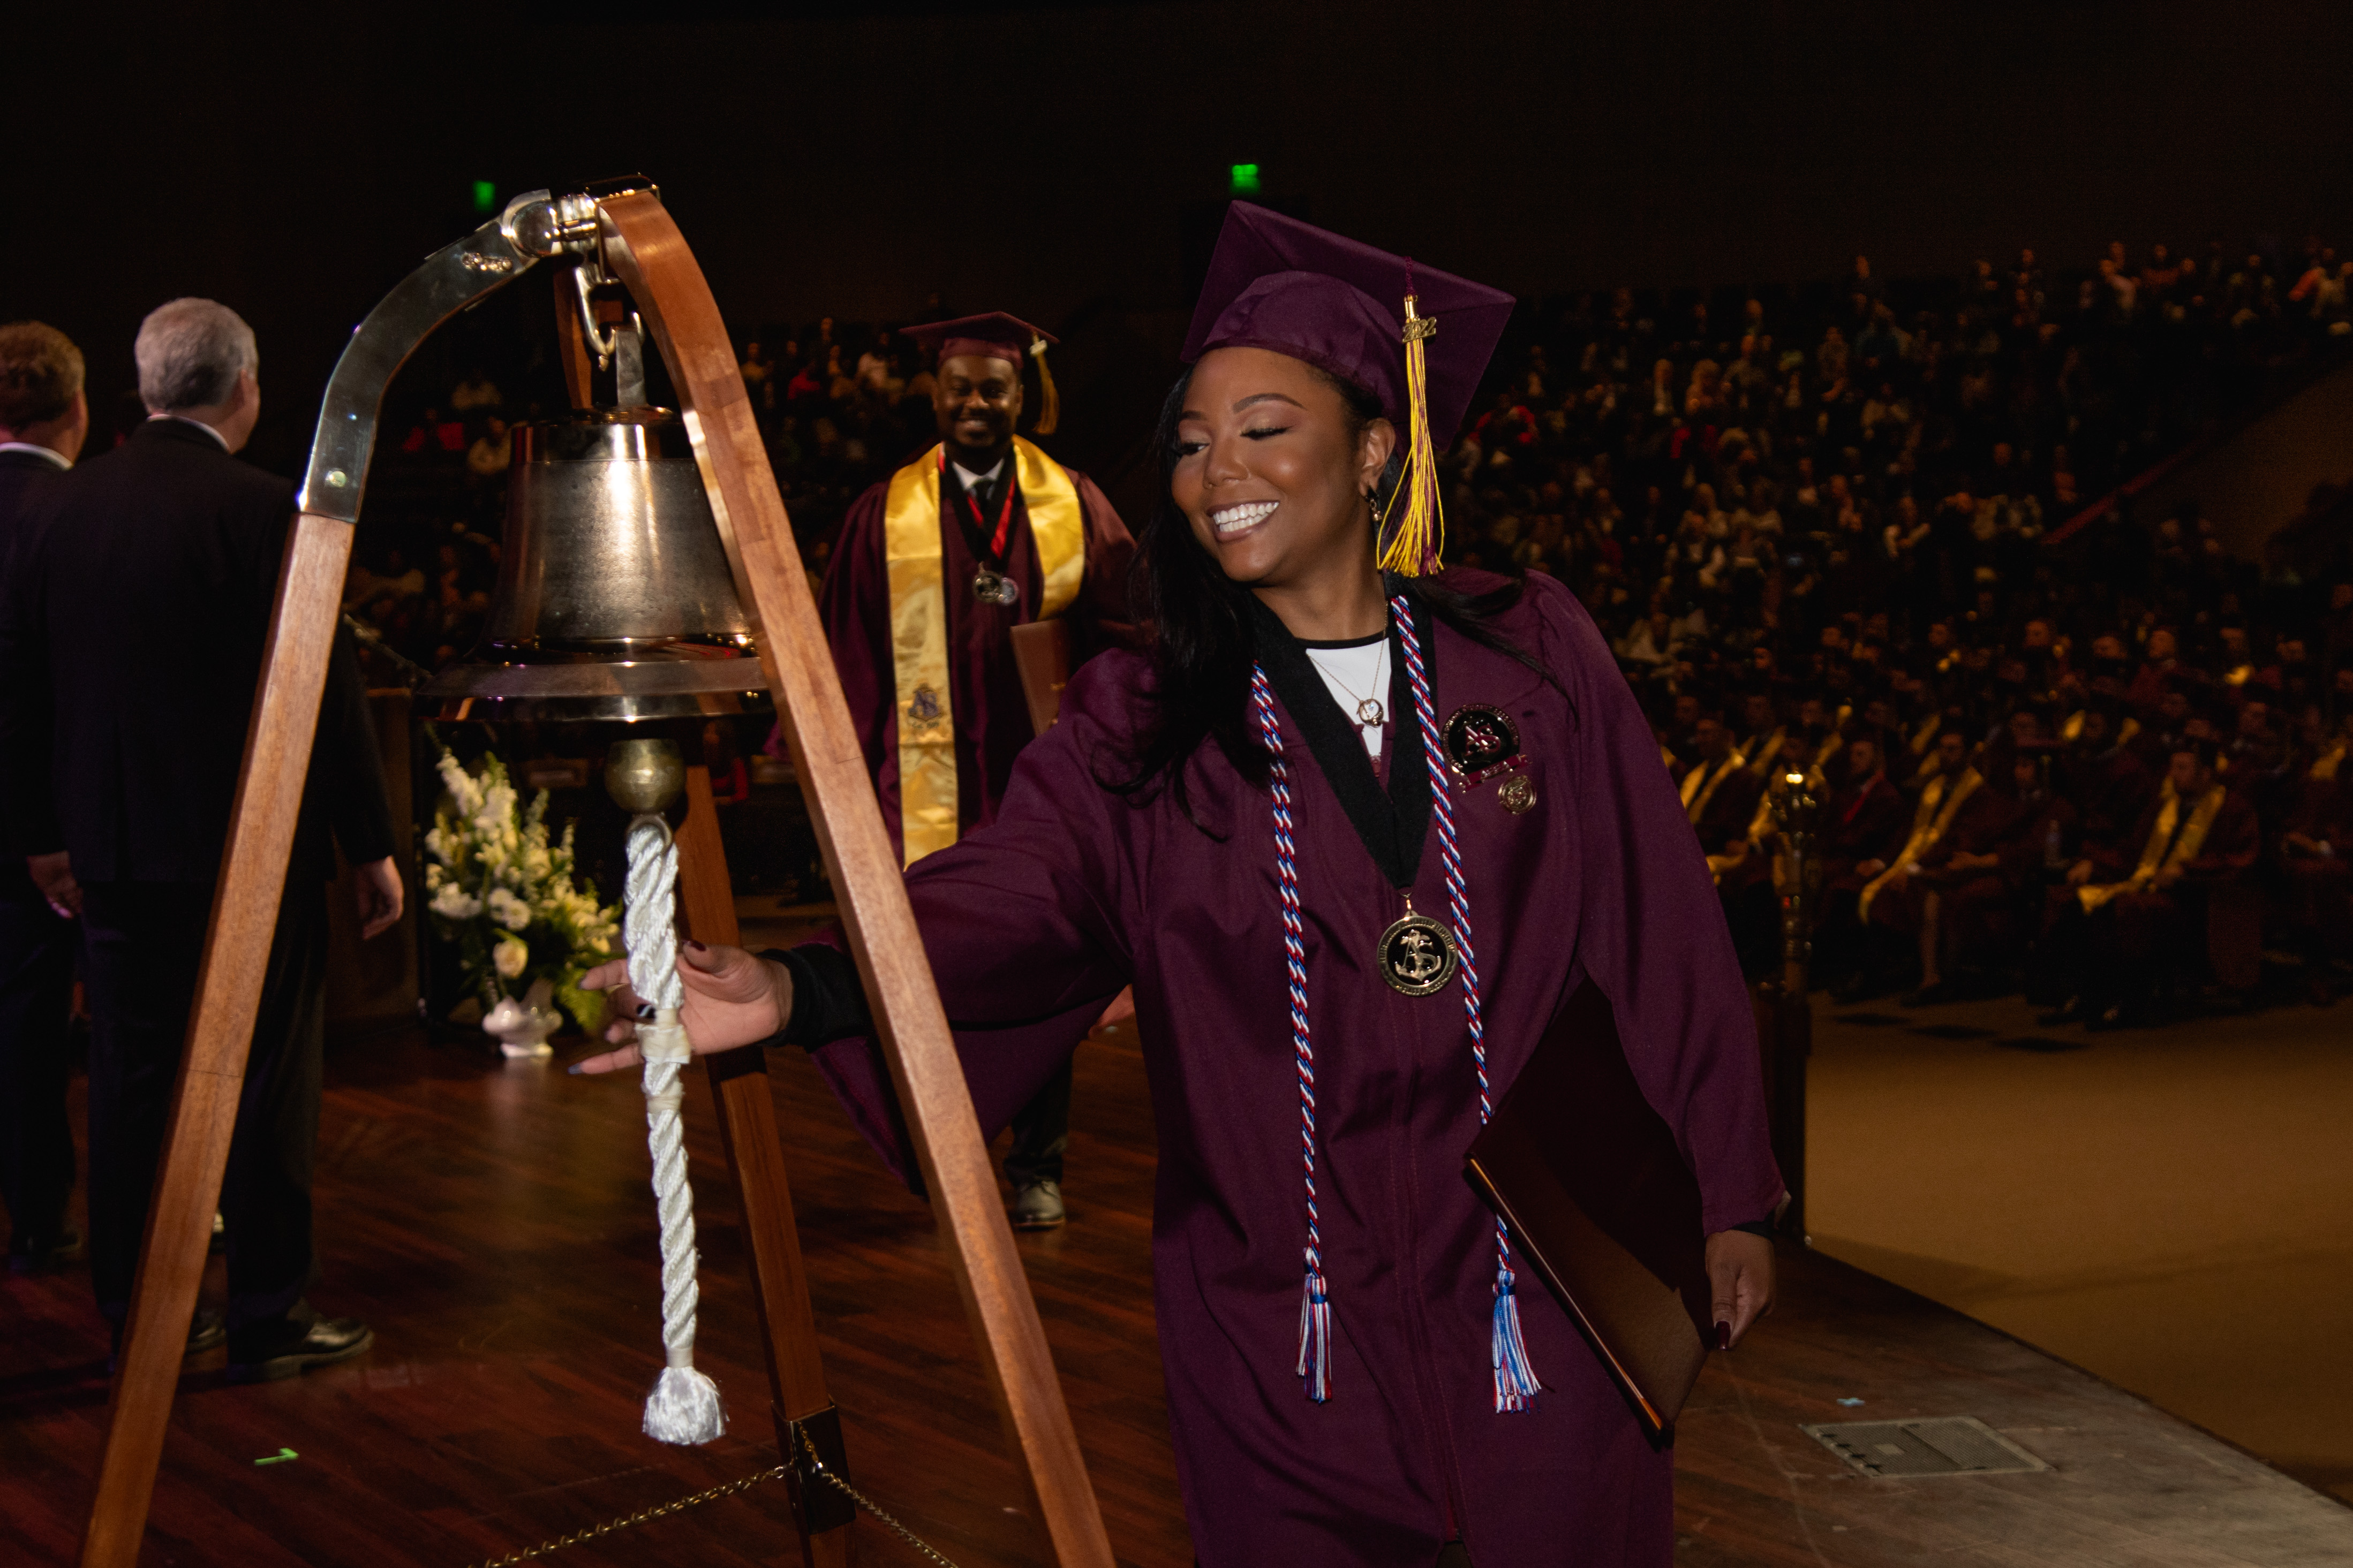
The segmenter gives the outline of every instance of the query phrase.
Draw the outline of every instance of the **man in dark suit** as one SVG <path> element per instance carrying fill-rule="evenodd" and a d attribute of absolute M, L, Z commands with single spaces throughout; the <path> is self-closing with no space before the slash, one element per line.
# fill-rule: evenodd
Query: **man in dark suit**
<path fill-rule="evenodd" d="M 13 851 L 0 859 L 0 1195 L 12 1223 L 7 1262 L 13 1273 L 35 1272 L 78 1249 L 81 1239 L 65 1213 L 74 1176 L 74 1153 L 66 1110 L 69 1010 L 79 898 L 66 867 L 54 862 L 37 867 L 54 885 L 46 895 L 15 847 L 16 823 L 4 824 Z M 28 321 L 0 326 L 0 584 L 26 516 L 79 456 L 89 427 L 82 354 L 64 334 L 42 323 Z M 14 752 L 16 737 L 0 731 L 0 752 Z"/>
<path fill-rule="evenodd" d="M 206 300 L 178 300 L 150 314 L 136 341 L 141 395 L 151 415 L 124 445 L 60 479 L 34 510 L 0 613 L 0 711 L 15 711 L 45 692 L 52 706 L 48 732 L 0 761 L 30 851 L 64 852 L 81 895 L 92 1029 L 90 1116 L 91 1268 L 100 1310 L 118 1326 L 127 1312 L 294 500 L 288 483 L 234 460 L 259 415 L 258 360 L 251 331 L 232 310 Z M 233 1375 L 269 1379 L 360 1353 L 372 1338 L 364 1323 L 320 1316 L 306 1300 L 316 1276 L 309 1188 L 323 1068 L 324 892 L 337 840 L 355 870 L 364 934 L 373 936 L 396 921 L 403 903 L 386 795 L 352 639 L 343 633 L 335 646 L 220 1201 L 229 1240 L 229 1352 Z"/>

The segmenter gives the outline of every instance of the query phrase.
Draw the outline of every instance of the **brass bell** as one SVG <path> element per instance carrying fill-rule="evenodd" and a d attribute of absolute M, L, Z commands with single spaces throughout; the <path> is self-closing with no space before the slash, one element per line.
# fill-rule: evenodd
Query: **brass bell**
<path fill-rule="evenodd" d="M 769 704 L 748 617 L 743 609 L 683 422 L 670 410 L 633 406 L 513 426 L 507 521 L 499 582 L 480 641 L 467 662 L 440 672 L 420 689 L 447 720 L 631 721 L 699 717 L 765 710 Z"/>

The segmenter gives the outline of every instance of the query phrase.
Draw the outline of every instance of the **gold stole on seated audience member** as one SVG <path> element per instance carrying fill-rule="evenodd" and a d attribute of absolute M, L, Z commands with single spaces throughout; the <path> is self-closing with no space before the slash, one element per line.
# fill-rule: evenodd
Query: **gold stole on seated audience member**
<path fill-rule="evenodd" d="M 1786 725 L 1773 729 L 1763 740 L 1752 742 L 1756 748 L 1753 752 L 1744 752 L 1752 773 L 1760 778 L 1767 776 L 1782 749 L 1786 732 Z"/>
<path fill-rule="evenodd" d="M 2160 811 L 2134 872 L 2125 882 L 2082 886 L 2075 890 L 2085 914 L 2091 913 L 2122 893 L 2147 891 L 2161 869 L 2180 868 L 2199 857 L 2204 839 L 2226 798 L 2227 787 L 2218 782 L 2200 799 L 2176 838 L 2175 828 L 2179 820 L 2180 798 L 2169 778 L 2160 789 Z"/>
<path fill-rule="evenodd" d="M 2309 778 L 2316 782 L 2327 782 L 2335 779 L 2349 749 L 2353 749 L 2353 742 L 2340 739 L 2315 761 L 2309 771 Z"/>
<path fill-rule="evenodd" d="M 1710 764 L 1704 762 L 1691 770 L 1683 783 L 1681 795 L 1689 820 L 1695 826 L 1704 815 L 1714 795 L 1728 776 L 1741 769 L 1741 754 L 1736 750 L 1726 755 L 1711 778 L 1709 774 Z"/>
<path fill-rule="evenodd" d="M 1852 714 L 1852 704 L 1840 706 L 1828 734 L 1816 752 L 1810 765 L 1813 770 L 1826 769 L 1845 742 L 1843 729 Z"/>
<path fill-rule="evenodd" d="M 1705 859 L 1714 881 L 1720 885 L 1723 876 L 1744 866 L 1748 856 L 1779 830 L 1770 790 L 1761 795 L 1742 843 L 1742 848 L 1736 853 L 1706 855 Z M 1775 857 L 1773 870 L 1777 890 L 1782 886 L 1781 858 Z"/>
<path fill-rule="evenodd" d="M 959 832 L 958 773 L 948 657 L 950 613 L 943 574 L 941 448 L 936 447 L 892 475 L 886 495 L 884 525 L 897 720 L 898 778 L 904 866 L 956 842 Z M 1029 441 L 1016 437 L 1011 459 L 1037 553 L 1043 588 L 1036 619 L 1054 618 L 1075 599 L 1085 568 L 1085 518 L 1075 485 L 1065 471 Z"/>
<path fill-rule="evenodd" d="M 1865 886 L 1858 900 L 1857 922 L 1867 924 L 1872 906 L 1883 888 L 1895 876 L 1914 867 L 1916 858 L 1936 844 L 1949 827 L 1959 807 L 1983 783 L 1975 767 L 1965 769 L 1947 795 L 1946 789 L 1947 774 L 1932 779 L 1924 792 L 1915 812 L 1915 824 L 1907 842 L 1885 870 Z"/>

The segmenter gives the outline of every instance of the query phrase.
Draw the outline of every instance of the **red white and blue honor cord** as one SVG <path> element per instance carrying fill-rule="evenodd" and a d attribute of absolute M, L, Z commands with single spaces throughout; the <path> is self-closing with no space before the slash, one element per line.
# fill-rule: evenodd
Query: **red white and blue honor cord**
<path fill-rule="evenodd" d="M 1297 1370 L 1310 1398 L 1321 1404 L 1330 1397 L 1331 1308 L 1323 1267 L 1315 1188 L 1316 1154 L 1314 1048 L 1308 1005 L 1303 934 L 1287 762 L 1264 668 L 1253 668 L 1250 692 L 1268 753 L 1293 1039 L 1301 1100 L 1303 1161 L 1308 1225 Z M 1441 850 L 1483 1128 L 1493 1112 L 1478 976 L 1471 935 L 1467 890 L 1426 666 L 1409 605 L 1401 595 L 1389 601 L 1413 696 Z M 1526 1410 L 1541 1387 L 1529 1361 L 1518 1315 L 1508 1236 L 1499 1218 L 1495 1231 L 1497 1270 L 1490 1338 L 1497 1413 Z"/>

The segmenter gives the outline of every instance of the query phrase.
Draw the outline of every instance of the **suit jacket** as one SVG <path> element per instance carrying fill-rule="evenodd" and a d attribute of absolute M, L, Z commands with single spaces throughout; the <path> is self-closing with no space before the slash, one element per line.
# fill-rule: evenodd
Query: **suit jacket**
<path fill-rule="evenodd" d="M 290 483 L 236 460 L 206 429 L 162 418 L 142 426 L 125 444 L 42 486 L 16 542 L 0 591 L 0 734 L 11 742 L 0 755 L 12 854 L 69 850 L 78 880 L 210 883 L 217 877 L 293 504 Z M 348 631 L 337 631 L 289 876 L 325 879 L 334 871 L 329 832 L 355 864 L 392 853 L 391 815 L 355 650 Z"/>
<path fill-rule="evenodd" d="M 0 597 L 4 597 L 16 543 L 38 499 L 63 476 L 64 468 L 31 452 L 0 451 Z M 27 732 L 46 734 L 49 720 L 45 692 L 37 695 L 40 700 L 24 703 L 21 713 L 0 708 L 0 755 L 16 755 L 21 751 Z M 16 829 L 14 803 L 0 819 L 0 844 L 12 851 L 0 857 L 0 892 L 28 896 L 33 886 L 14 847 L 20 836 Z"/>

